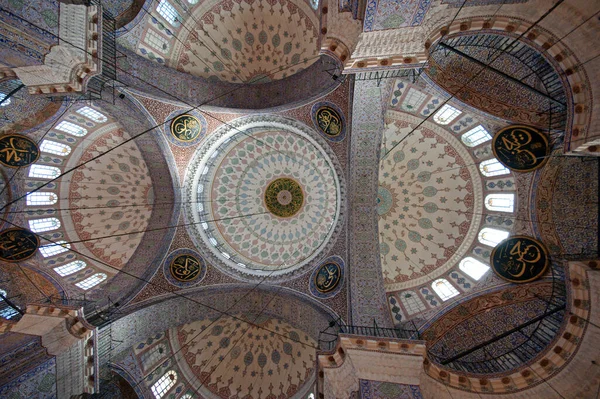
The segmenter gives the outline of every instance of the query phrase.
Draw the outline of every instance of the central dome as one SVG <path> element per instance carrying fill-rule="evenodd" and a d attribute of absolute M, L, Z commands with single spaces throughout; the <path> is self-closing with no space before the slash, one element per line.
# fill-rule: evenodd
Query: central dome
<path fill-rule="evenodd" d="M 339 217 L 341 200 L 339 179 L 331 159 L 322 146 L 298 125 L 283 125 L 271 123 L 252 123 L 239 129 L 228 126 L 216 133 L 196 155 L 186 181 L 187 196 L 186 213 L 191 222 L 189 228 L 193 238 L 204 252 L 219 259 L 218 263 L 226 265 L 228 270 L 243 274 L 277 276 L 298 269 L 319 257 L 330 240 Z"/>

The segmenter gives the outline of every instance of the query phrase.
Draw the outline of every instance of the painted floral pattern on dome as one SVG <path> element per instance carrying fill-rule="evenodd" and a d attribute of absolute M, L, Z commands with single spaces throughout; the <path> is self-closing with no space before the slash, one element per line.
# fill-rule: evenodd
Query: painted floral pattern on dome
<path fill-rule="evenodd" d="M 190 28 L 185 39 L 172 56 L 178 70 L 206 78 L 237 83 L 247 82 L 264 83 L 289 76 L 306 68 L 316 61 L 318 52 L 317 43 L 318 33 L 313 13 L 307 5 L 306 10 L 290 1 L 284 0 L 269 1 L 265 0 L 225 0 L 202 6 L 194 10 L 194 18 L 199 22 Z M 204 43 L 208 36 L 217 47 L 215 51 L 206 47 Z"/>
<path fill-rule="evenodd" d="M 454 264 L 470 245 L 469 237 L 474 238 L 481 219 L 482 185 L 478 172 L 471 157 L 459 140 L 443 129 L 426 122 L 406 140 L 400 141 L 421 120 L 412 116 L 388 110 L 384 135 L 379 178 L 378 203 L 380 253 L 385 285 L 388 292 L 416 285 L 427 279 L 436 277 Z"/>
<path fill-rule="evenodd" d="M 206 176 L 213 177 L 206 209 L 210 212 L 209 220 L 215 220 L 215 239 L 222 247 L 222 251 L 235 256 L 249 268 L 262 269 L 283 269 L 301 262 L 320 248 L 328 238 L 338 209 L 338 202 L 334 169 L 321 151 L 312 143 L 302 136 L 282 131 L 257 132 L 251 135 L 237 134 L 226 145 L 219 147 L 218 154 L 213 161 L 218 167 Z M 291 178 L 302 192 L 304 202 L 298 212 L 283 220 L 266 205 L 264 200 L 265 192 L 273 181 Z M 290 188 L 292 203 L 300 201 L 296 188 Z M 278 198 L 285 203 L 289 198 Z"/>
<path fill-rule="evenodd" d="M 198 321 L 173 329 L 172 340 L 176 352 L 180 347 L 183 360 L 179 363 L 181 367 L 189 367 L 190 373 L 197 381 L 191 381 L 193 386 L 202 386 L 198 392 L 205 395 L 206 390 L 219 397 L 269 398 L 292 397 L 301 389 L 314 372 L 316 358 L 315 341 L 305 333 L 280 320 L 249 314 L 238 319 L 226 316 L 221 317 L 209 326 L 210 320 Z M 240 320 L 247 320 L 251 323 Z"/>
<path fill-rule="evenodd" d="M 79 168 L 73 173 L 69 187 L 69 204 L 61 207 L 72 209 L 69 213 L 73 228 L 66 227 L 68 231 L 73 231 L 73 240 L 89 240 L 75 245 L 80 249 L 84 248 L 100 260 L 118 268 L 124 266 L 136 249 L 141 241 L 143 234 L 126 234 L 145 230 L 152 212 L 153 194 L 152 183 L 147 166 L 135 142 L 130 142 L 115 149 L 100 159 L 93 161 L 84 167 Z M 129 137 L 122 129 L 115 129 L 98 137 L 86 148 L 78 162 L 83 163 L 102 153 L 119 145 Z"/>

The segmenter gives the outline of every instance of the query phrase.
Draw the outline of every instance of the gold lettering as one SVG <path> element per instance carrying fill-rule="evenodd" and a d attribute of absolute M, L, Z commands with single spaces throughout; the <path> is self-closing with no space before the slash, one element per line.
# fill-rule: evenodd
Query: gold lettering
<path fill-rule="evenodd" d="M 511 159 L 515 161 L 522 166 L 531 165 L 535 164 L 537 162 L 537 158 L 527 147 L 532 140 L 532 136 L 528 131 L 521 129 L 513 129 L 510 133 L 502 135 L 501 139 L 503 146 L 500 147 L 500 152 L 503 153 L 506 158 Z"/>

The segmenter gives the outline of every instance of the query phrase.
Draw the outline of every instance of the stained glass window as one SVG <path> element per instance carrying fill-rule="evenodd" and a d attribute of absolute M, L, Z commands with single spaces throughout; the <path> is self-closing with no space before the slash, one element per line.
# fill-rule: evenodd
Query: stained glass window
<path fill-rule="evenodd" d="M 166 53 L 168 50 L 168 40 L 157 33 L 153 30 L 149 29 L 147 33 L 144 40 L 149 45 L 156 50 L 162 53 Z"/>
<path fill-rule="evenodd" d="M 486 227 L 480 231 L 478 237 L 479 241 L 483 244 L 487 245 L 491 247 L 495 247 L 496 245 L 509 236 L 509 232 L 492 228 Z"/>
<path fill-rule="evenodd" d="M 157 11 L 166 21 L 172 25 L 177 25 L 180 18 L 175 8 L 168 1 L 164 0 L 160 0 L 160 1 L 157 7 Z"/>
<path fill-rule="evenodd" d="M 28 192 L 26 198 L 26 205 L 30 206 L 51 205 L 56 203 L 58 199 L 57 195 L 52 192 L 44 192 L 39 191 L 31 193 Z"/>
<path fill-rule="evenodd" d="M 415 112 L 421 105 L 428 95 L 420 91 L 413 88 L 410 88 L 401 106 L 402 109 L 411 112 Z"/>
<path fill-rule="evenodd" d="M 67 156 L 71 151 L 71 147 L 65 144 L 56 142 L 49 140 L 43 140 L 40 146 L 40 151 L 49 153 L 61 156 Z"/>
<path fill-rule="evenodd" d="M 44 232 L 57 229 L 61 227 L 61 222 L 56 218 L 53 217 L 49 218 L 33 219 L 28 221 L 31 232 L 37 233 Z"/>
<path fill-rule="evenodd" d="M 492 137 L 483 126 L 479 125 L 462 135 L 461 139 L 466 145 L 470 147 L 474 147 L 478 145 L 488 141 L 492 139 Z"/>
<path fill-rule="evenodd" d="M 57 177 L 61 174 L 61 170 L 57 167 L 45 165 L 33 164 L 30 168 L 29 173 L 29 177 L 38 178 L 48 179 L 52 179 Z"/>
<path fill-rule="evenodd" d="M 154 395 L 157 399 L 161 399 L 168 391 L 171 388 L 176 384 L 177 378 L 177 374 L 174 370 L 169 370 L 152 385 L 151 390 Z"/>
<path fill-rule="evenodd" d="M 87 107 L 83 107 L 76 111 L 78 113 L 96 122 L 101 123 L 105 122 L 108 120 L 106 116 L 100 112 L 96 110 L 86 106 Z"/>
<path fill-rule="evenodd" d="M 432 288 L 440 298 L 443 302 L 455 296 L 459 295 L 459 293 L 453 285 L 445 279 L 437 279 L 432 284 Z"/>
<path fill-rule="evenodd" d="M 54 268 L 54 271 L 60 275 L 61 276 L 67 276 L 83 269 L 86 267 L 86 263 L 82 261 L 78 260 L 66 264 L 62 266 Z"/>
<path fill-rule="evenodd" d="M 95 286 L 105 280 L 106 280 L 107 276 L 106 274 L 102 273 L 97 273 L 93 275 L 75 284 L 75 285 L 84 290 L 87 290 Z"/>
<path fill-rule="evenodd" d="M 88 133 L 87 129 L 86 129 L 75 124 L 67 121 L 61 121 L 54 129 L 59 130 L 74 136 L 80 137 L 84 136 Z"/>
<path fill-rule="evenodd" d="M 49 244 L 41 246 L 39 250 L 43 257 L 48 257 L 56 255 L 64 252 L 70 249 L 72 247 L 65 241 L 58 241 L 55 243 Z"/>
<path fill-rule="evenodd" d="M 412 291 L 406 291 L 399 294 L 400 299 L 405 308 L 408 315 L 411 315 L 417 313 L 426 309 L 426 306 L 416 293 Z"/>
<path fill-rule="evenodd" d="M 477 281 L 491 268 L 483 263 L 471 257 L 468 257 L 464 259 L 459 263 L 459 269 L 461 270 L 476 281 Z"/>
<path fill-rule="evenodd" d="M 505 167 L 496 159 L 492 158 L 493 159 L 486 160 L 480 163 L 479 167 L 482 174 L 488 177 L 502 175 L 507 174 L 511 171 Z"/>
<path fill-rule="evenodd" d="M 492 211 L 509 212 L 514 212 L 514 194 L 499 193 L 497 194 L 491 194 L 487 195 L 484 202 L 487 209 Z"/>
<path fill-rule="evenodd" d="M 462 112 L 455 108 L 446 104 L 439 109 L 433 117 L 433 120 L 437 123 L 441 125 L 446 125 L 448 124 L 462 113 Z"/>

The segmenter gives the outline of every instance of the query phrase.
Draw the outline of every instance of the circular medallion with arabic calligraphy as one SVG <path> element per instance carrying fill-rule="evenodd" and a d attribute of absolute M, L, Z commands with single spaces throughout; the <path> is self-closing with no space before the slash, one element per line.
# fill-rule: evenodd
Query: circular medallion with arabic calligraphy
<path fill-rule="evenodd" d="M 501 163 L 510 169 L 517 172 L 529 172 L 541 167 L 547 162 L 550 149 L 546 135 L 536 129 L 522 125 L 512 125 L 498 131 L 493 139 L 492 148 L 495 156 Z"/>
<path fill-rule="evenodd" d="M 338 256 L 331 256 L 323 261 L 312 273 L 309 286 L 311 293 L 318 298 L 329 298 L 334 296 L 341 290 L 344 271 L 344 262 L 342 258 Z"/>
<path fill-rule="evenodd" d="M 35 234 L 28 230 L 19 228 L 12 228 L 0 232 L 0 260 L 7 262 L 17 262 L 25 260 L 33 256 L 38 248 L 39 246 L 39 238 Z"/>
<path fill-rule="evenodd" d="M 550 259 L 548 251 L 544 245 L 539 241 L 531 237 L 519 235 L 510 237 L 499 243 L 491 253 L 490 262 L 495 273 L 500 277 L 508 281 L 515 283 L 526 283 L 540 278 L 546 271 L 550 263 Z"/>
<path fill-rule="evenodd" d="M 26 136 L 15 134 L 11 134 L 0 137 L 0 163 L 3 165 L 14 168 L 26 166 L 36 162 L 40 154 L 37 144 Z"/>
<path fill-rule="evenodd" d="M 197 284 L 203 279 L 206 273 L 206 264 L 203 258 L 196 252 L 190 249 L 182 248 L 171 253 L 165 260 L 163 268 L 163 272 L 168 281 L 174 285 L 183 288 Z"/>
<path fill-rule="evenodd" d="M 326 139 L 336 142 L 342 141 L 345 137 L 345 126 L 346 124 L 343 112 L 337 105 L 330 102 L 319 102 L 314 104 L 311 110 L 311 117 L 316 128 Z"/>
<path fill-rule="evenodd" d="M 165 120 L 172 121 L 164 126 L 167 140 L 174 145 L 186 147 L 197 145 L 205 136 L 207 129 L 207 123 L 205 118 L 198 112 L 194 110 L 182 114 L 180 110 L 171 113 Z"/>

